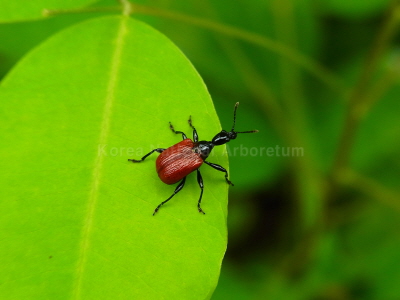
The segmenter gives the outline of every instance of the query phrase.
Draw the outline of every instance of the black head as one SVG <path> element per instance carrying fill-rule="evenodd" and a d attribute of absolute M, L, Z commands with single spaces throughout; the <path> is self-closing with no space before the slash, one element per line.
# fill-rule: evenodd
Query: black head
<path fill-rule="evenodd" d="M 212 139 L 211 143 L 216 146 L 225 144 L 231 140 L 236 139 L 238 133 L 254 133 L 259 131 L 257 130 L 253 130 L 249 131 L 239 132 L 234 131 L 236 119 L 236 111 L 239 104 L 239 102 L 235 103 L 234 112 L 233 125 L 230 132 L 223 130 L 219 133 Z"/>

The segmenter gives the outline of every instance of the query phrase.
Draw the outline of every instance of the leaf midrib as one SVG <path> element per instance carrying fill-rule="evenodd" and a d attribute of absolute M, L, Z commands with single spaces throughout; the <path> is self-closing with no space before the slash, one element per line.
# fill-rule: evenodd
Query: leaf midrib
<path fill-rule="evenodd" d="M 87 259 L 90 246 L 90 236 L 92 232 L 94 215 L 99 194 L 100 180 L 102 174 L 104 162 L 104 155 L 96 155 L 89 192 L 86 213 L 81 234 L 81 241 L 79 249 L 79 254 L 73 286 L 72 299 L 81 299 L 82 285 L 85 268 L 87 263 Z M 119 25 L 116 36 L 116 41 L 114 50 L 112 56 L 110 72 L 101 124 L 101 129 L 99 139 L 99 145 L 105 144 L 109 135 L 112 110 L 115 99 L 115 90 L 118 78 L 121 61 L 122 52 L 124 44 L 124 38 L 127 32 L 127 28 L 126 24 L 129 18 L 128 16 L 121 16 Z"/>

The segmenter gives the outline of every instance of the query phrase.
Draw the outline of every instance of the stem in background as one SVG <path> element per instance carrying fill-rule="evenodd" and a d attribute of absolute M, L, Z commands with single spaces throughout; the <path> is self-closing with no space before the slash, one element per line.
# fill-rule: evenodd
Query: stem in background
<path fill-rule="evenodd" d="M 132 12 L 133 7 L 132 3 L 128 0 L 118 0 L 120 3 L 122 7 L 122 14 L 125 16 L 129 16 L 133 11 Z"/>
<path fill-rule="evenodd" d="M 376 102 L 368 96 L 369 86 L 379 62 L 384 52 L 387 48 L 399 25 L 400 5 L 395 0 L 394 8 L 390 9 L 390 14 L 384 23 L 367 57 L 361 74 L 357 83 L 350 94 L 343 130 L 340 138 L 334 163 L 332 169 L 333 179 L 343 169 L 345 169 L 348 163 L 355 136 L 360 122 L 362 118 L 365 114 L 360 114 L 360 109 L 362 110 L 367 100 L 371 103 Z"/>
<path fill-rule="evenodd" d="M 399 201 L 400 197 L 400 193 L 389 190 L 378 182 L 370 178 L 364 176 L 352 170 L 349 169 L 342 172 L 342 179 L 341 183 L 348 186 L 356 189 L 362 193 L 373 198 L 378 200 L 388 206 L 400 212 L 400 203 Z"/>
<path fill-rule="evenodd" d="M 107 7 L 91 7 L 72 9 L 64 9 L 66 10 L 60 9 L 55 10 L 49 9 L 43 9 L 42 14 L 45 17 L 50 17 L 65 14 L 89 13 L 110 12 L 119 12 L 123 10 L 123 6 L 111 6 Z"/>
<path fill-rule="evenodd" d="M 136 4 L 132 4 L 134 13 L 158 16 L 174 20 L 183 22 L 220 33 L 229 36 L 257 45 L 286 57 L 310 72 L 343 97 L 346 95 L 346 91 L 341 82 L 337 77 L 323 66 L 304 55 L 276 41 L 267 38 L 261 35 L 238 28 L 201 18 L 195 17 L 180 13 Z"/>
<path fill-rule="evenodd" d="M 392 71 L 388 71 L 373 84 L 369 90 L 369 94 L 365 96 L 364 102 L 359 104 L 357 111 L 358 115 L 361 120 L 367 115 L 369 111 L 378 100 L 382 98 L 389 89 L 394 85 L 396 81 L 399 77 L 399 73 Z"/>

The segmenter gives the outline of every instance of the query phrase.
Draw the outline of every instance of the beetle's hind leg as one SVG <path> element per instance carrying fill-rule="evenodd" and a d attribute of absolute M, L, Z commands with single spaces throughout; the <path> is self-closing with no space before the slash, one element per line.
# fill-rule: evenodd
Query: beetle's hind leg
<path fill-rule="evenodd" d="M 180 191 L 184 187 L 186 178 L 185 176 L 176 188 L 174 192 L 169 198 L 158 205 L 154 211 L 153 216 L 157 213 L 161 206 L 165 204 L 167 202 Z"/>
<path fill-rule="evenodd" d="M 173 133 L 178 134 L 182 134 L 182 136 L 183 140 L 187 139 L 187 137 L 184 132 L 179 131 L 175 131 L 175 130 L 171 122 L 169 122 L 169 126 Z"/>
<path fill-rule="evenodd" d="M 198 135 L 196 130 L 192 123 L 192 120 L 190 115 L 188 122 L 190 126 L 193 130 L 193 140 L 194 142 L 198 142 Z"/>
<path fill-rule="evenodd" d="M 204 185 L 203 184 L 203 180 L 200 172 L 198 168 L 197 170 L 197 180 L 199 185 L 201 189 L 200 197 L 198 203 L 198 211 L 203 214 L 205 214 L 205 213 L 201 208 L 201 202 L 203 194 Z"/>
<path fill-rule="evenodd" d="M 129 159 L 127 160 L 135 163 L 136 162 L 141 162 L 145 160 L 148 156 L 155 152 L 161 153 L 165 150 L 167 150 L 162 148 L 158 148 L 156 149 L 155 149 L 150 152 L 141 158 L 140 160 Z"/>

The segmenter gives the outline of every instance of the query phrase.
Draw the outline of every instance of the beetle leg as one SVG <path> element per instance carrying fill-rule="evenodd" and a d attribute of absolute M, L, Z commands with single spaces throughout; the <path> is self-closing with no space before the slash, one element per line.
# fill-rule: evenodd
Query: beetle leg
<path fill-rule="evenodd" d="M 155 152 L 161 153 L 165 150 L 167 150 L 162 148 L 158 148 L 156 149 L 155 149 L 150 152 L 141 158 L 140 160 L 128 159 L 128 161 L 137 162 L 141 162 L 145 160 L 148 156 Z"/>
<path fill-rule="evenodd" d="M 170 126 L 170 129 L 174 132 L 172 133 L 178 134 L 182 134 L 182 136 L 183 140 L 187 139 L 187 137 L 184 132 L 179 131 L 175 131 L 175 130 L 172 124 L 170 123 L 172 122 L 169 122 Z"/>
<path fill-rule="evenodd" d="M 200 208 L 202 198 L 204 185 L 203 184 L 203 180 L 200 172 L 198 168 L 197 170 L 197 181 L 201 189 L 200 197 L 198 203 L 198 211 L 201 213 L 205 214 L 205 213 L 201 208 L 201 206 Z"/>
<path fill-rule="evenodd" d="M 193 130 L 193 140 L 194 142 L 198 142 L 198 136 L 197 132 L 195 128 L 192 124 L 192 120 L 190 115 L 188 122 L 190 126 Z"/>
<path fill-rule="evenodd" d="M 180 191 L 184 187 L 186 178 L 185 176 L 176 188 L 174 192 L 169 198 L 158 205 L 154 211 L 153 216 L 155 215 L 162 205 L 163 205 L 167 202 Z"/>
<path fill-rule="evenodd" d="M 225 178 L 228 184 L 234 186 L 234 185 L 228 178 L 228 173 L 226 169 L 221 166 L 217 164 L 212 163 L 205 161 L 203 162 L 210 166 L 219 171 L 224 172 L 225 172 Z"/>

